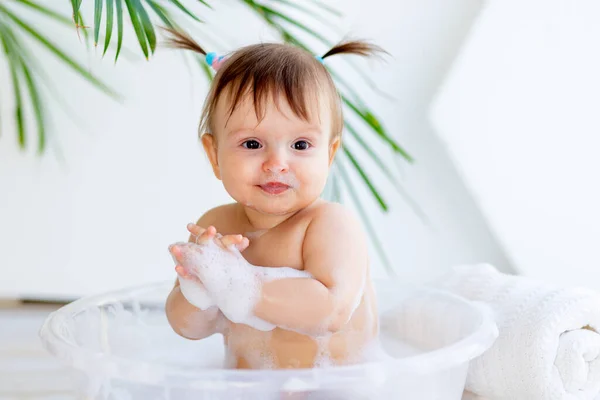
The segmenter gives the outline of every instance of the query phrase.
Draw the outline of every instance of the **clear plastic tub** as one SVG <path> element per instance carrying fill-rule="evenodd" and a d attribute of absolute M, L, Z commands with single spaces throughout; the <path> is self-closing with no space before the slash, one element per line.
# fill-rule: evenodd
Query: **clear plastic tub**
<path fill-rule="evenodd" d="M 72 367 L 80 396 L 87 398 L 118 400 L 141 399 L 145 400 L 326 399 L 378 399 L 461 400 L 469 362 L 490 347 L 499 333 L 491 317 L 481 306 L 448 293 L 426 288 L 409 288 L 390 281 L 376 282 L 382 330 L 381 338 L 384 349 L 392 356 L 382 361 L 341 367 L 280 370 L 232 370 L 218 367 L 224 353 L 221 336 L 215 335 L 200 341 L 186 340 L 176 335 L 169 326 L 164 313 L 164 302 L 172 286 L 172 281 L 80 299 L 67 305 L 48 316 L 39 334 L 46 349 Z"/>

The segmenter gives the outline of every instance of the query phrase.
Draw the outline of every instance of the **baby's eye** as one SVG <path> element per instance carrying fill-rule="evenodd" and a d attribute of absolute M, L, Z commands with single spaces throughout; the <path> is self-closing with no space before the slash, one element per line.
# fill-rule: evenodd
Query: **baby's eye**
<path fill-rule="evenodd" d="M 242 146 L 248 149 L 258 149 L 261 147 L 260 143 L 255 140 L 248 140 L 244 142 L 243 141 Z"/>
<path fill-rule="evenodd" d="M 307 141 L 303 140 L 299 140 L 293 144 L 293 148 L 296 150 L 307 150 L 310 146 L 310 145 Z"/>

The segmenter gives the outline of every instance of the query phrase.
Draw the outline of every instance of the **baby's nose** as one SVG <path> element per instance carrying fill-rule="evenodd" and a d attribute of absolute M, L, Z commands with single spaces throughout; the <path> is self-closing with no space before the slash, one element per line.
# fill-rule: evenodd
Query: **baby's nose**
<path fill-rule="evenodd" d="M 287 172 L 289 168 L 285 159 L 277 154 L 273 154 L 263 163 L 263 168 L 265 172 L 279 173 L 283 172 Z"/>

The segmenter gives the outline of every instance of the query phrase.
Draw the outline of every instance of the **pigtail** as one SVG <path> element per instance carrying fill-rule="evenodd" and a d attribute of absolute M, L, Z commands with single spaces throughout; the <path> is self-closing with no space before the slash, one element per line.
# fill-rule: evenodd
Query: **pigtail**
<path fill-rule="evenodd" d="M 321 57 L 323 59 L 331 56 L 337 54 L 353 54 L 367 57 L 370 56 L 376 55 L 381 53 L 388 54 L 384 49 L 376 45 L 369 43 L 365 41 L 357 40 L 353 40 L 351 41 L 344 41 L 339 43 L 332 48 Z"/>
<path fill-rule="evenodd" d="M 167 48 L 168 47 L 189 50 L 205 55 L 207 54 L 205 50 L 193 39 L 185 33 L 172 28 L 162 28 L 169 36 L 166 43 Z"/>

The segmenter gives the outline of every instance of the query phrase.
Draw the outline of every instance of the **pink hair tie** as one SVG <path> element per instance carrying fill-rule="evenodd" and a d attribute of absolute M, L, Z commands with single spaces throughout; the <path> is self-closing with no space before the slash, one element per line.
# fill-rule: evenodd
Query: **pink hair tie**
<path fill-rule="evenodd" d="M 219 56 L 214 52 L 209 52 L 211 53 L 207 53 L 205 58 L 208 65 L 209 65 L 214 69 L 212 70 L 218 71 L 226 59 L 224 56 Z"/>

